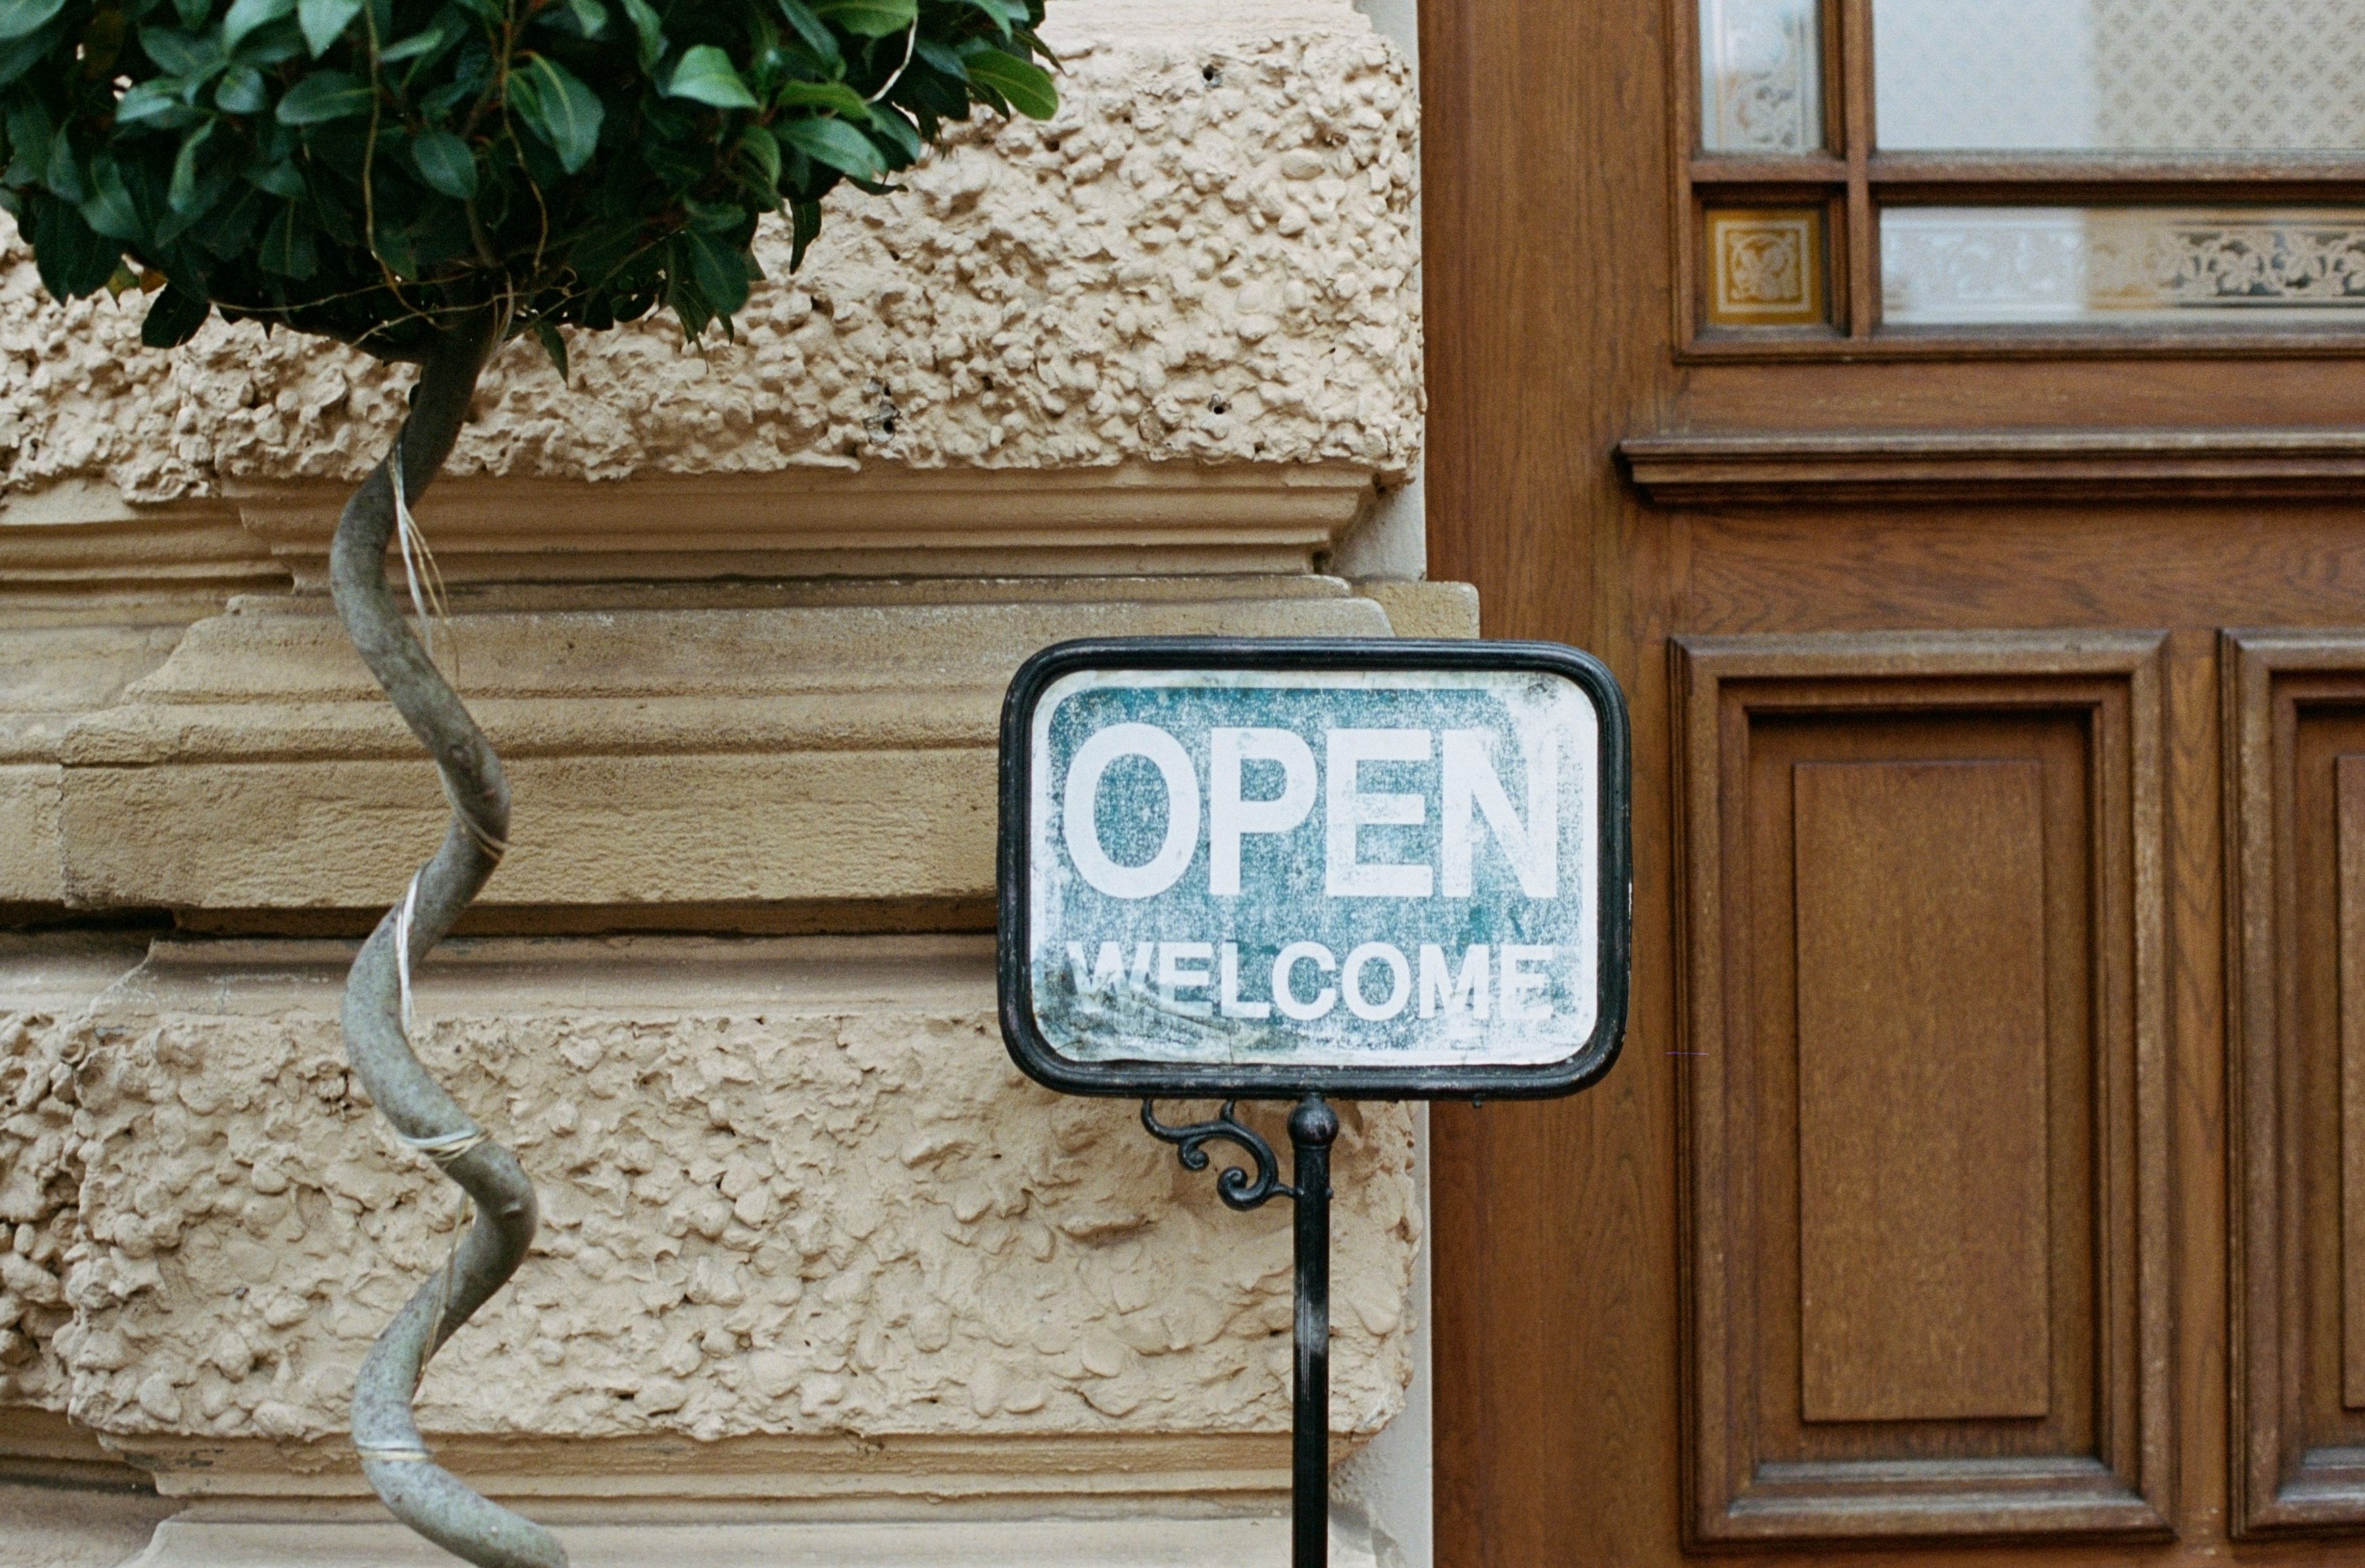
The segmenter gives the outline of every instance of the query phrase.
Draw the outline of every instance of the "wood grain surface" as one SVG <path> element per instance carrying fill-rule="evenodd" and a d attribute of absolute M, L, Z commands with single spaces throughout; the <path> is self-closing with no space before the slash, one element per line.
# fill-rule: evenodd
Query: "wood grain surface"
<path fill-rule="evenodd" d="M 1659 1567 L 1744 1547 L 1753 1563 L 2001 1567 L 2365 1562 L 2365 1427 L 2348 1405 L 2335 756 L 2365 754 L 2365 517 L 2339 496 L 2095 485 L 2050 496 L 2025 470 L 1955 497 L 1908 485 L 1843 507 L 1794 491 L 1743 505 L 1706 493 L 1654 504 L 1620 470 L 1627 439 L 2334 431 L 2365 426 L 2365 384 L 2347 334 L 2049 342 L 2042 334 L 1908 346 L 1884 359 L 1863 343 L 1765 355 L 1688 341 L 1694 312 L 1690 0 L 1430 0 L 1422 6 L 1426 329 L 1431 400 L 1426 467 L 1432 576 L 1477 583 L 1485 633 L 1571 642 L 1602 655 L 1626 684 L 1636 737 L 1634 1002 L 1624 1059 L 1595 1091 L 1562 1103 L 1440 1107 L 1435 1114 L 1439 1561 L 1451 1568 Z M 1798 1103 L 1758 1077 L 1799 1060 L 1756 1042 L 1687 1055 L 1737 1019 L 1775 1017 L 1748 988 L 1688 984 L 1717 931 L 1762 946 L 1754 918 L 1703 917 L 1676 865 L 1740 763 L 1686 769 L 1686 754 L 1763 764 L 2032 760 L 2056 778 L 2082 756 L 2084 814 L 2074 844 L 2126 843 L 2055 884 L 2057 812 L 2046 794 L 2047 1029 L 2090 998 L 2083 1049 L 2047 1036 L 2047 1415 L 1809 1422 L 1799 1344 L 1795 1195 L 1784 1237 L 1750 1237 L 1796 1176 Z M 1959 666 L 1952 711 L 1910 722 L 1881 701 L 1903 633 L 2048 638 L 2059 649 L 2139 633 L 2154 725 L 2147 746 L 2091 727 L 2140 706 L 2124 652 L 2115 672 Z M 1912 1533 L 1834 1547 L 1876 1455 L 1989 1468 L 2023 1490 L 1933 1511 Z M 1795 722 L 1720 704 L 1704 713 L 1670 681 L 1673 639 L 1750 644 L 1823 709 Z M 1854 186 L 1852 165 L 1697 171 L 1757 196 Z M 1720 1437 L 1706 1430 L 1703 1368 L 1759 1389 Z M 1833 274 L 1860 320 L 1873 288 L 1864 240 L 1850 239 Z M 1700 1529 L 1698 1501 L 1722 1485 L 1757 1534 L 1731 1540 Z M 2034 1492 L 2097 1510 L 2053 1534 L 2017 1526 Z M 1757 853 L 1747 822 L 1713 823 L 1708 863 L 1737 869 Z M 1698 1074 L 1722 1074 L 1717 1103 L 1751 1108 L 1754 1129 L 1698 1114 Z M 1710 1301 L 1702 1260 L 1772 1269 Z M 1775 906 L 1752 875 L 1716 891 L 1742 910 Z M 2059 899 L 2098 913 L 2067 955 Z M 1982 727 L 2017 751 L 1940 745 Z M 1705 1455 L 1764 1447 L 1721 1481 Z M 1866 155 L 1863 178 L 1933 175 Z M 2135 170 L 2147 194 L 2176 189 L 2179 170 Z"/>
<path fill-rule="evenodd" d="M 2051 1410 L 2043 771 L 2036 760 L 1803 762 L 1793 765 L 1802 1418 L 1807 1423 L 1936 1421 L 2047 1416 Z"/>

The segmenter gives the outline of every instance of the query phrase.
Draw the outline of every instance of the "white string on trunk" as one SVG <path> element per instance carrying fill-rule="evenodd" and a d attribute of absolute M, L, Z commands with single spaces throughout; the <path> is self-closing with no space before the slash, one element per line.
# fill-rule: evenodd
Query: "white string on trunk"
<path fill-rule="evenodd" d="M 431 664 L 437 664 L 437 629 L 443 626 L 454 654 L 450 679 L 457 682 L 456 639 L 449 639 L 450 621 L 448 597 L 440 569 L 408 501 L 400 431 L 388 462 L 407 590 L 419 621 L 422 647 Z M 413 1017 L 410 933 L 422 868 L 409 881 L 397 923 L 395 934 L 401 1023 L 406 1036 L 411 1033 Z M 437 778 L 456 821 L 495 862 L 505 855 L 508 844 L 484 828 L 454 796 L 439 766 Z M 460 1137 L 422 1142 L 405 1139 L 432 1158 L 446 1163 L 486 1140 L 485 1133 L 474 1131 Z"/>
<path fill-rule="evenodd" d="M 449 632 L 448 599 L 440 568 L 408 503 L 399 436 L 389 462 L 400 550 L 409 594 L 420 625 L 421 642 L 431 665 L 438 663 L 436 642 L 438 623 Z M 456 656 L 453 679 L 456 680 Z"/>

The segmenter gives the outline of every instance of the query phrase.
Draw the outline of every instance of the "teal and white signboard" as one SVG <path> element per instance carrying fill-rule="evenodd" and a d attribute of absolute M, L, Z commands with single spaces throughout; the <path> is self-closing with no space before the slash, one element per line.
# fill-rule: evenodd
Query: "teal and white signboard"
<path fill-rule="evenodd" d="M 1328 1094 L 1396 1098 L 1556 1094 L 1585 1087 L 1611 1064 L 1624 1026 L 1630 892 L 1626 715 L 1614 680 L 1587 655 L 1549 644 L 1139 640 L 1063 644 L 1034 658 L 1014 680 L 1004 712 L 1002 836 L 1002 988 L 1004 1033 L 1021 1067 L 1054 1089 L 1134 1096 Z"/>

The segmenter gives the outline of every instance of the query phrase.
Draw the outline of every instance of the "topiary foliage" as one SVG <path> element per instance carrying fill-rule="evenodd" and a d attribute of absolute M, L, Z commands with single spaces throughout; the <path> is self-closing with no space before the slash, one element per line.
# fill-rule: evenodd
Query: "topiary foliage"
<path fill-rule="evenodd" d="M 691 336 L 731 318 L 760 274 L 750 248 L 758 218 L 786 208 L 798 260 L 820 226 L 820 199 L 842 179 L 874 191 L 978 104 L 1047 118 L 1057 106 L 1037 27 L 1043 0 L 0 0 L 0 204 L 18 218 L 49 292 L 63 299 L 139 283 L 154 289 L 142 339 L 159 348 L 187 341 L 213 308 L 333 338 L 389 360 L 423 360 L 443 325 L 491 302 L 513 332 L 532 330 L 565 370 L 560 325 L 601 329 L 670 307 Z"/>

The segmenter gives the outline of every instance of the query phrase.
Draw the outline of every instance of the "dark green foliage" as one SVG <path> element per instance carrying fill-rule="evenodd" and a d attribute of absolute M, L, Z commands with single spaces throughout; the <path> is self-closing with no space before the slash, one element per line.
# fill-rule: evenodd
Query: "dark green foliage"
<path fill-rule="evenodd" d="M 874 189 L 979 105 L 1047 118 L 1057 104 L 1039 40 L 1040 0 L 0 0 L 0 203 L 17 217 L 50 292 L 67 298 L 140 278 L 154 291 L 142 337 L 159 347 L 186 341 L 213 308 L 345 341 L 387 359 L 416 359 L 459 312 L 506 299 L 511 332 L 531 332 L 561 359 L 560 324 L 600 329 L 669 306 L 693 336 L 739 309 L 757 272 L 750 248 L 758 215 L 787 207 L 798 260 L 820 226 L 819 198 L 843 178 Z"/>

